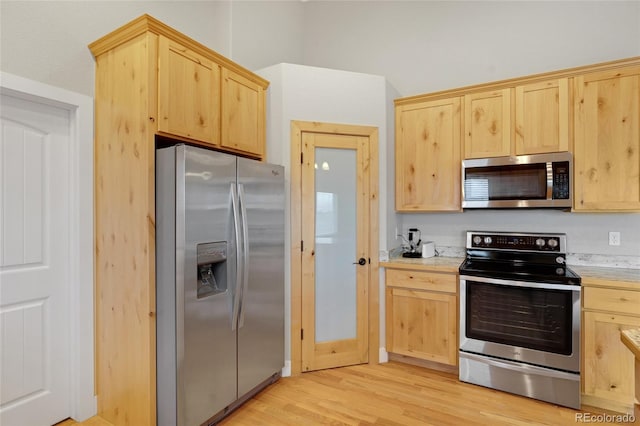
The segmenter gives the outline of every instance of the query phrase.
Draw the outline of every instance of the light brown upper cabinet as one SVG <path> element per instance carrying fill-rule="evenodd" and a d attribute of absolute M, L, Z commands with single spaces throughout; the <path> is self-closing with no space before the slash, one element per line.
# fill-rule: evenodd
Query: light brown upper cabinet
<path fill-rule="evenodd" d="M 463 156 L 467 159 L 506 156 L 510 155 L 511 149 L 511 89 L 505 89 L 469 94 L 464 96 L 465 107 L 464 134 L 465 151 Z"/>
<path fill-rule="evenodd" d="M 560 78 L 534 83 L 515 86 L 515 155 L 524 155 L 555 152 L 569 151 L 570 104 L 569 99 L 569 78 Z"/>
<path fill-rule="evenodd" d="M 575 182 L 574 209 L 588 211 L 640 211 L 640 65 L 636 65 L 580 75 L 575 78 L 575 123 L 574 178 Z"/>
<path fill-rule="evenodd" d="M 461 207 L 460 197 L 461 163 L 461 96 L 439 100 L 396 105 L 396 211 L 459 211 Z"/>
<path fill-rule="evenodd" d="M 91 45 L 95 57 L 126 48 L 137 55 L 136 61 L 144 61 L 149 67 L 149 73 L 128 77 L 141 78 L 148 82 L 149 98 L 146 104 L 130 103 L 128 111 L 144 110 L 150 120 L 150 131 L 157 134 L 254 158 L 263 159 L 266 140 L 266 90 L 269 84 L 266 80 L 149 16 L 144 16 L 104 37 Z M 132 34 L 139 34 L 146 31 L 150 41 L 146 44 L 131 44 Z M 115 67 L 100 73 L 113 76 L 119 73 L 119 69 Z"/>
<path fill-rule="evenodd" d="M 264 87 L 228 69 L 222 69 L 222 132 L 224 136 L 220 142 L 223 147 L 244 152 L 250 152 L 262 157 L 264 153 L 265 139 L 265 105 L 266 99 Z"/>
<path fill-rule="evenodd" d="M 163 36 L 159 36 L 158 65 L 158 131 L 170 135 L 176 135 L 216 145 L 220 144 L 220 66 L 206 57 L 192 51 L 175 41 Z"/>
<path fill-rule="evenodd" d="M 561 78 L 519 85 L 509 88 L 465 95 L 465 159 L 558 152 L 569 150 L 569 130 L 570 124 L 569 101 L 569 78 Z"/>

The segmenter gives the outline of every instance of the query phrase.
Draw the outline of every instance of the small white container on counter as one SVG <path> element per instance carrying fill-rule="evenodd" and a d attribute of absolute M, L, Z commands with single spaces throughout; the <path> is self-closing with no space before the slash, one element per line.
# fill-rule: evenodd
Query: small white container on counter
<path fill-rule="evenodd" d="M 423 242 L 422 244 L 422 248 L 421 252 L 422 254 L 422 258 L 427 258 L 434 257 L 435 255 L 435 243 L 433 242 Z"/>

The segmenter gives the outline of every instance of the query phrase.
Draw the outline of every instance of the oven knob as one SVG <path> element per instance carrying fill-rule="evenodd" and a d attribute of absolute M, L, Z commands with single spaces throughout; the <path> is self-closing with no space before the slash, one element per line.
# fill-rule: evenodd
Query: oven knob
<path fill-rule="evenodd" d="M 561 256 L 557 256 L 559 257 L 556 257 L 556 263 L 560 264 L 564 264 L 565 262 L 565 258 Z"/>
<path fill-rule="evenodd" d="M 484 239 L 484 243 L 488 245 L 492 243 L 492 238 L 490 236 L 486 236 Z"/>
<path fill-rule="evenodd" d="M 539 247 L 543 247 L 545 244 L 545 240 L 541 238 L 537 238 L 539 239 L 536 239 L 535 244 Z"/>
<path fill-rule="evenodd" d="M 479 236 L 477 235 L 473 237 L 473 242 L 475 245 L 479 245 L 482 241 L 482 238 Z"/>
<path fill-rule="evenodd" d="M 557 240 L 552 238 L 553 239 L 549 239 L 548 244 L 551 248 L 554 248 L 558 246 L 558 242 Z"/>

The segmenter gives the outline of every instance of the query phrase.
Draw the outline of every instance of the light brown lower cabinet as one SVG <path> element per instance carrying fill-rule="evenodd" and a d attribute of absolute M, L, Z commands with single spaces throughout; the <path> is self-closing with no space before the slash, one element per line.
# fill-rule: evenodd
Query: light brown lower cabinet
<path fill-rule="evenodd" d="M 589 405 L 624 413 L 633 413 L 634 395 L 634 356 L 620 340 L 620 330 L 640 327 L 640 289 L 589 287 L 590 283 L 583 280 L 583 372 L 582 376 L 583 392 L 582 404 Z"/>
<path fill-rule="evenodd" d="M 457 367 L 458 357 L 457 320 L 458 316 L 457 299 L 457 275 L 453 273 L 386 269 L 386 352 Z"/>

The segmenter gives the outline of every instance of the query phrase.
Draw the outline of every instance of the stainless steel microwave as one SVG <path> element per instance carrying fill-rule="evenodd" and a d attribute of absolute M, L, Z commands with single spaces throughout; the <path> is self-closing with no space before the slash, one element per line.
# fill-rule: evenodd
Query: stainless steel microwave
<path fill-rule="evenodd" d="M 476 208 L 571 208 L 573 199 L 572 194 L 572 155 L 568 152 L 475 159 L 463 160 L 462 165 L 462 208 Z"/>

